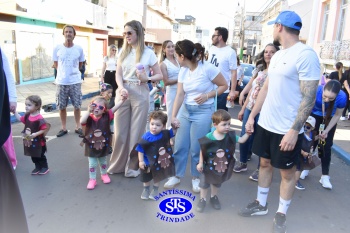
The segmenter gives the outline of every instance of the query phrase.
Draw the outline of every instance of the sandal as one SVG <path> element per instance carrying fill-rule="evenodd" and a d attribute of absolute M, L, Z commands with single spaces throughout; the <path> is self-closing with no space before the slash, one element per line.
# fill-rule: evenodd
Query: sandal
<path fill-rule="evenodd" d="M 76 133 L 80 135 L 83 135 L 83 132 L 81 128 L 77 129 L 76 128 L 75 133 Z"/>
<path fill-rule="evenodd" d="M 68 131 L 66 130 L 61 129 L 56 136 L 59 137 L 61 137 L 68 133 Z"/>

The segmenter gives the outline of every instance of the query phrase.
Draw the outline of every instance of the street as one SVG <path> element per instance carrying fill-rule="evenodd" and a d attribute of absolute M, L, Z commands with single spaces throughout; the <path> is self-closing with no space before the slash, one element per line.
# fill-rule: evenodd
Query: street
<path fill-rule="evenodd" d="M 214 210 L 207 199 L 207 205 L 203 213 L 196 212 L 195 208 L 199 199 L 199 195 L 195 193 L 195 201 L 189 199 L 193 206 L 187 214 L 192 216 L 181 222 L 170 222 L 160 218 L 159 215 L 165 215 L 159 208 L 161 201 L 170 196 L 164 197 L 157 201 L 147 200 L 141 200 L 142 184 L 138 178 L 126 178 L 121 174 L 110 175 L 112 182 L 108 184 L 103 184 L 98 175 L 98 182 L 95 190 L 87 190 L 86 186 L 88 182 L 88 160 L 83 154 L 83 148 L 78 144 L 82 141 L 74 132 L 74 124 L 72 107 L 68 107 L 67 125 L 70 133 L 60 138 L 54 137 L 61 127 L 57 109 L 55 112 L 43 113 L 44 118 L 53 125 L 48 134 L 49 138 L 47 155 L 50 172 L 46 175 L 30 175 L 34 165 L 29 157 L 24 156 L 21 135 L 23 123 L 12 123 L 15 147 L 18 161 L 16 173 L 25 209 L 30 232 L 35 233 L 55 233 L 134 232 L 240 232 L 244 233 L 257 232 L 271 232 L 273 218 L 278 207 L 280 174 L 276 169 L 268 198 L 269 212 L 266 216 L 258 216 L 247 218 L 242 217 L 237 214 L 239 209 L 245 206 L 256 198 L 257 183 L 248 179 L 249 175 L 256 169 L 258 159 L 254 155 L 248 165 L 248 172 L 234 173 L 231 179 L 223 184 L 218 195 L 222 206 L 222 210 Z M 350 205 L 350 167 L 337 157 L 333 155 L 330 171 L 331 181 L 334 189 L 330 191 L 323 188 L 319 182 L 321 171 L 320 166 L 311 171 L 309 176 L 301 182 L 307 189 L 303 191 L 296 190 L 290 207 L 287 214 L 287 231 L 301 233 L 308 232 L 333 233 L 350 232 L 350 216 L 347 210 Z M 181 184 L 175 188 L 191 193 L 191 177 L 188 169 L 185 177 L 181 179 Z M 234 130 L 239 133 L 242 123 L 236 120 L 239 107 L 237 106 L 230 112 L 233 119 L 231 123 Z M 89 98 L 82 104 L 85 111 Z M 164 192 L 162 181 L 159 191 Z M 239 152 L 235 156 L 239 158 Z"/>

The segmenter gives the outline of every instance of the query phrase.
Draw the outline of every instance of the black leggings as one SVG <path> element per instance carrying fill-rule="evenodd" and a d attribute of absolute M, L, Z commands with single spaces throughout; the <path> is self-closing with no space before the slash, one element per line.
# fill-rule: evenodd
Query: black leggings
<path fill-rule="evenodd" d="M 43 168 L 48 168 L 47 158 L 46 158 L 45 154 L 47 150 L 46 145 L 42 147 L 41 157 L 31 157 L 33 162 L 35 165 L 35 167 L 40 169 Z"/>
<path fill-rule="evenodd" d="M 327 137 L 325 140 L 324 150 L 319 151 L 319 157 L 321 158 L 322 174 L 323 175 L 329 175 L 330 164 L 331 160 L 331 148 L 333 144 L 333 140 L 337 125 L 337 124 L 333 126 L 333 127 L 328 133 Z M 315 131 L 317 136 L 319 132 L 319 127 L 323 120 L 323 117 L 312 114 L 311 114 L 316 120 Z M 315 141 L 314 144 L 314 150 L 317 146 L 319 141 Z"/>
<path fill-rule="evenodd" d="M 343 89 L 344 93 L 345 92 L 347 100 L 346 105 L 343 111 L 342 116 L 344 117 L 348 116 L 346 114 L 348 110 L 348 113 L 350 113 L 350 104 L 349 95 L 347 91 Z"/>
<path fill-rule="evenodd" d="M 116 81 L 116 71 L 112 71 L 106 70 L 105 73 L 104 78 L 104 82 L 111 85 L 113 89 L 112 96 L 113 97 L 117 96 L 116 95 L 116 90 L 118 87 Z"/>

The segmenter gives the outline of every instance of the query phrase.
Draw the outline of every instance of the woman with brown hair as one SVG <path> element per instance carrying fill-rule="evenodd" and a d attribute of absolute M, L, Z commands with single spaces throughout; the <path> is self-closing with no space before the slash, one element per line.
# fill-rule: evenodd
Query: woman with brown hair
<path fill-rule="evenodd" d="M 260 90 L 262 87 L 268 75 L 267 73 L 271 58 L 279 49 L 278 47 L 272 44 L 267 44 L 263 51 L 259 54 L 259 58 L 256 64 L 257 66 L 257 70 L 256 75 L 254 75 L 241 93 L 240 98 L 240 103 L 243 98 L 246 92 L 249 92 L 247 99 L 244 103 L 238 115 L 238 120 L 242 121 L 242 125 L 241 136 L 245 135 L 245 127 L 250 114 L 253 107 L 255 103 Z M 248 170 L 247 165 L 248 158 L 251 153 L 252 144 L 254 139 L 254 132 L 245 143 L 240 143 L 240 162 L 234 167 L 233 171 L 237 173 L 243 172 Z M 249 178 L 252 180 L 257 181 L 259 172 L 259 163 L 258 168 L 254 172 Z M 256 128 L 259 117 L 259 113 L 255 118 L 255 123 L 254 127 Z"/>
<path fill-rule="evenodd" d="M 329 76 L 329 79 L 333 80 L 334 79 L 338 81 L 340 81 L 342 77 L 343 73 L 343 63 L 339 62 L 338 61 L 335 65 L 336 71 L 331 72 Z"/>
<path fill-rule="evenodd" d="M 329 173 L 331 158 L 331 148 L 333 144 L 333 140 L 337 125 L 339 119 L 346 104 L 346 97 L 345 93 L 341 89 L 341 85 L 339 81 L 335 80 L 329 80 L 324 86 L 320 85 L 317 90 L 316 97 L 316 101 L 313 109 L 311 115 L 316 119 L 315 130 L 319 136 L 319 141 L 314 144 L 314 148 L 318 147 L 318 154 L 321 159 L 322 175 L 319 181 L 324 188 L 328 189 L 332 189 L 332 185 L 330 182 L 330 178 Z M 308 170 L 304 170 L 302 173 L 301 178 L 305 178 L 308 174 Z"/>
<path fill-rule="evenodd" d="M 199 161 L 200 146 L 198 139 L 204 136 L 210 131 L 211 123 L 211 116 L 214 111 L 214 98 L 218 95 L 222 94 L 228 87 L 225 79 L 218 69 L 210 63 L 204 60 L 205 50 L 201 44 L 197 43 L 195 44 L 189 40 L 183 40 L 176 43 L 175 48 L 177 59 L 181 67 L 178 78 L 177 91 L 172 114 L 172 125 L 178 129 L 175 139 L 174 153 L 176 176 L 170 178 L 164 185 L 165 188 L 171 188 L 180 183 L 180 178 L 185 175 L 188 157 L 190 155 L 191 163 L 192 187 L 193 192 L 199 192 L 199 173 L 196 166 Z"/>

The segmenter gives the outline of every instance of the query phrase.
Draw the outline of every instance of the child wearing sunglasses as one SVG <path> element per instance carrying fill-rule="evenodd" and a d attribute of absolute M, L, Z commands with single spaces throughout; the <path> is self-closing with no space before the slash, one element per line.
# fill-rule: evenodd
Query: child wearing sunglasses
<path fill-rule="evenodd" d="M 301 172 L 303 169 L 308 167 L 308 164 L 309 158 L 314 151 L 313 146 L 314 141 L 319 139 L 314 131 L 316 122 L 315 117 L 309 116 L 304 125 L 304 136 L 302 142 L 302 147 L 301 151 L 300 158 L 298 161 L 296 173 L 295 172 L 296 182 L 295 187 L 299 190 L 305 190 L 305 187 L 300 183 L 299 179 L 303 179 L 305 178 L 301 177 Z M 305 170 L 303 172 L 307 171 L 309 170 Z"/>
<path fill-rule="evenodd" d="M 113 119 L 115 113 L 123 103 L 127 97 L 122 98 L 112 109 L 108 109 L 108 104 L 106 99 L 102 96 L 98 96 L 93 99 L 88 108 L 88 110 L 81 118 L 80 123 L 85 127 L 83 143 L 85 143 L 85 156 L 87 156 L 89 160 L 89 181 L 87 187 L 88 191 L 94 189 L 97 183 L 96 178 L 96 170 L 99 163 L 101 176 L 102 181 L 106 184 L 110 183 L 110 179 L 107 173 L 107 156 L 111 141 L 111 136 L 110 123 Z"/>

